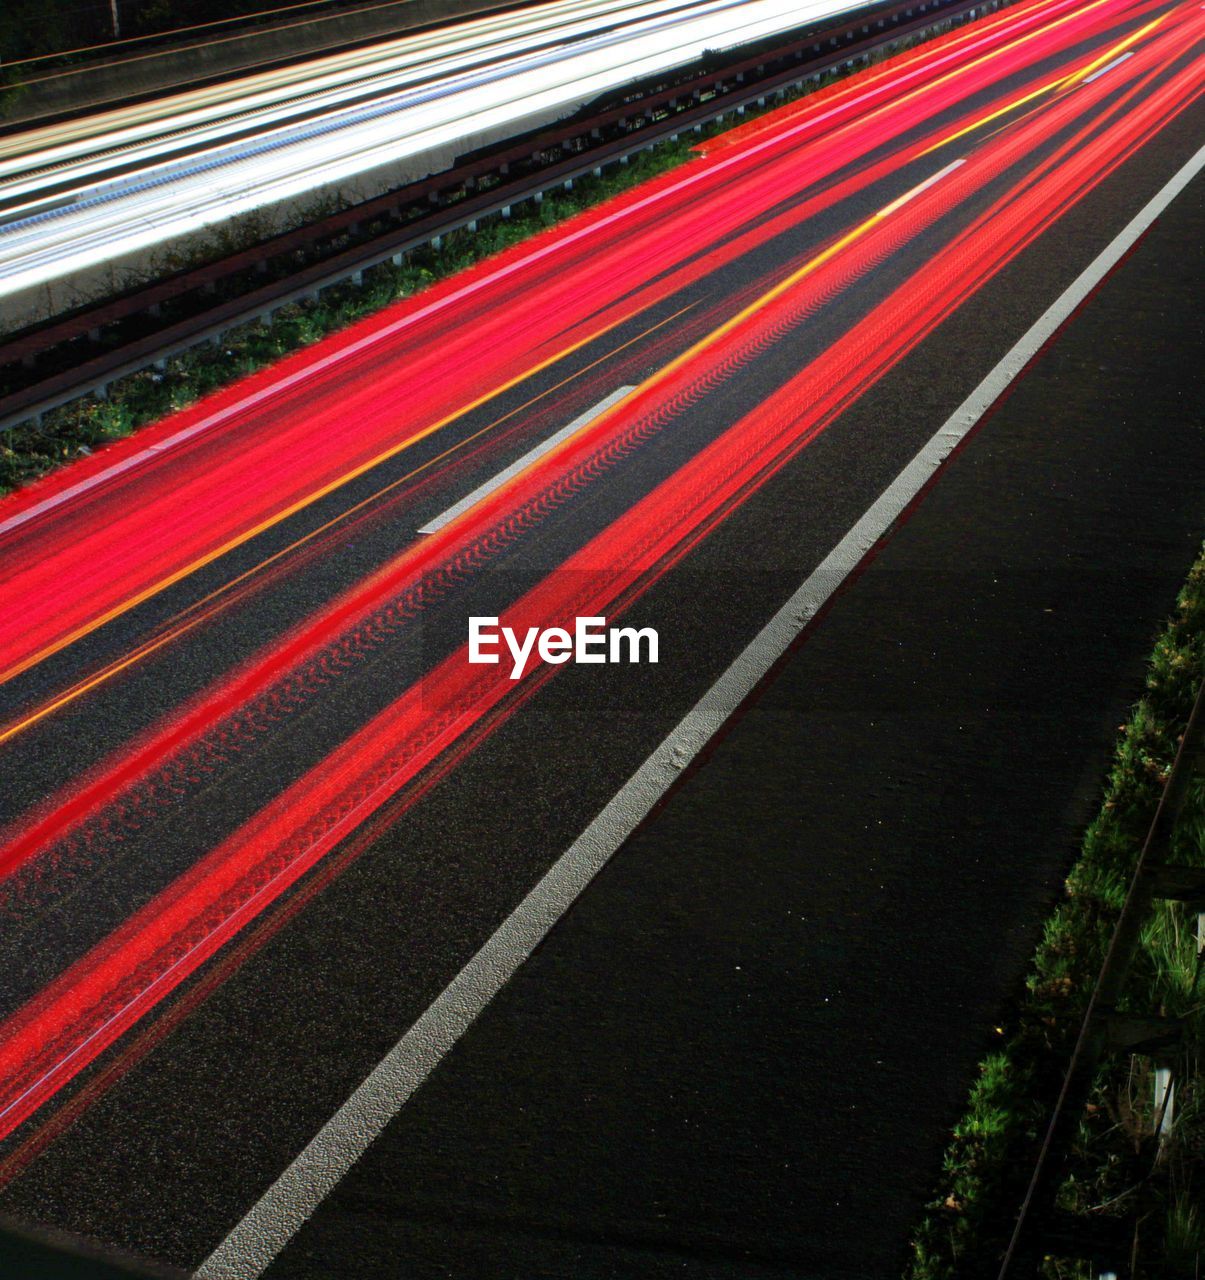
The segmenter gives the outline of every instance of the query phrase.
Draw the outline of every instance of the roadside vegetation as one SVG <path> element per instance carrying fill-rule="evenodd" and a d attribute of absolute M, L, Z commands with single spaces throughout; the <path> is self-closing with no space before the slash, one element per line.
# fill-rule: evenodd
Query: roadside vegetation
<path fill-rule="evenodd" d="M 226 332 L 220 343 L 194 347 L 162 362 L 162 368 L 147 368 L 109 384 L 105 398 L 85 396 L 0 434 L 0 495 L 11 490 L 212 392 L 432 284 L 691 159 L 695 144 L 835 83 L 852 72 L 837 69 L 779 97 L 770 95 L 764 108 L 749 105 L 741 115 L 730 109 L 723 121 L 651 145 L 598 175 L 588 174 L 574 180 L 573 190 L 549 190 L 541 202 L 527 201 L 513 206 L 511 218 L 480 218 L 477 231 L 462 229 L 445 234 L 438 249 L 430 244 L 410 251 L 400 267 L 387 262 L 365 271 L 361 285 L 348 282 L 324 289 L 319 297 L 280 308 L 268 322 L 257 321 Z M 925 33 L 900 38 L 893 47 L 901 52 L 949 31 L 954 24 L 946 20 Z M 173 270 L 196 263 L 196 249 L 164 265 Z M 233 243 L 223 246 L 226 253 L 247 246 Z M 871 56 L 872 64 L 888 56 L 881 51 Z"/>
<path fill-rule="evenodd" d="M 1176 611 L 1155 644 L 1143 695 L 1121 730 L 1100 810 L 1087 829 L 1079 856 L 1066 880 L 1065 893 L 1047 922 L 1018 1006 L 1001 1029 L 1001 1047 L 983 1059 L 964 1113 L 946 1150 L 940 1183 L 915 1236 L 907 1280 L 993 1277 L 1056 1099 L 1071 1048 L 1127 891 L 1133 870 L 1205 672 L 1205 550 L 1177 599 Z M 1186 1018 L 1185 1047 L 1172 1064 L 1177 1081 L 1171 1111 L 1157 1105 L 1153 1062 L 1132 1054 L 1104 1060 L 1095 1079 L 1088 1109 L 1079 1127 L 1057 1206 L 1100 1226 L 1101 1235 L 1118 1229 L 1136 1265 L 1135 1275 L 1153 1280 L 1199 1280 L 1205 1269 L 1205 1086 L 1201 1049 L 1205 1020 L 1205 990 L 1196 911 L 1158 899 L 1146 924 L 1127 988 L 1130 1011 Z M 1205 778 L 1197 773 L 1176 831 L 1172 861 L 1205 866 Z M 1085 1261 L 1050 1255 L 1042 1265 L 1045 1280 L 1095 1280 L 1099 1272 Z"/>

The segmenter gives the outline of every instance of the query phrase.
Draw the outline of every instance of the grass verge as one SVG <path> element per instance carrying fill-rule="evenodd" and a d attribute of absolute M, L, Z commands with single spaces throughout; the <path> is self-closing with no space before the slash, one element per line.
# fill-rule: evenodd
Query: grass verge
<path fill-rule="evenodd" d="M 1143 695 L 1121 730 L 1100 810 L 1088 827 L 1062 897 L 1046 924 L 1018 1007 L 1002 1031 L 1002 1047 L 984 1059 L 944 1156 L 941 1180 L 913 1240 L 906 1280 L 947 1280 L 959 1276 L 992 1277 L 1048 1122 L 1085 1005 L 1099 971 L 1137 859 L 1205 672 L 1205 550 L 1201 552 L 1178 598 L 1175 612 L 1154 646 Z M 1175 1062 L 1174 1123 L 1161 1140 L 1153 1063 L 1122 1054 L 1101 1064 L 1071 1153 L 1070 1170 L 1058 1192 L 1059 1206 L 1093 1221 L 1122 1220 L 1139 1276 L 1157 1280 L 1205 1276 L 1205 1076 L 1200 1049 L 1205 1022 L 1205 981 L 1198 944 L 1198 918 L 1179 903 L 1156 901 L 1126 987 L 1132 1010 L 1186 1018 L 1186 1047 Z M 1174 862 L 1205 866 L 1205 779 L 1198 775 L 1192 782 L 1171 853 Z M 1094 1280 L 1097 1273 L 1085 1260 L 1050 1255 L 1042 1266 L 1047 1280 Z"/>

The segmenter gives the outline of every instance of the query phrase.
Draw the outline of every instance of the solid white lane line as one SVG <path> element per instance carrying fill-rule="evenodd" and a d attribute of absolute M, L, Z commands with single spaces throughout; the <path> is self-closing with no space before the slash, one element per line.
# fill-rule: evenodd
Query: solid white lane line
<path fill-rule="evenodd" d="M 1122 63 L 1132 56 L 1134 51 L 1130 50 L 1122 54 L 1105 65 L 1084 79 L 1083 84 L 1086 85 L 1105 74 L 1109 71 Z"/>
<path fill-rule="evenodd" d="M 196 1280 L 252 1280 L 260 1276 L 331 1190 L 393 1118 L 674 781 L 754 687 L 1026 365 L 1172 201 L 1205 166 L 1204 146 L 1151 200 L 1020 339 L 904 469 L 834 549 L 629 780 L 411 1028 L 195 1272 Z"/>
<path fill-rule="evenodd" d="M 416 531 L 420 534 L 431 534 L 437 532 L 463 513 L 494 492 L 529 466 L 586 425 L 593 421 L 635 389 L 631 386 L 624 386 L 612 393 L 551 437 L 525 454 L 501 472 L 475 489 L 440 515 L 429 521 Z"/>

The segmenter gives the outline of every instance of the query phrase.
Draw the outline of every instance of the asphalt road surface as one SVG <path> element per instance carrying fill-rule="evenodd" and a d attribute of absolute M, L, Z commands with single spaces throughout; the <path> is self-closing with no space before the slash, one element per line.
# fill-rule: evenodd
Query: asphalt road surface
<path fill-rule="evenodd" d="M 1201 529 L 1200 386 L 1185 355 L 1199 339 L 1198 187 L 1170 196 L 1200 143 L 1200 6 L 1048 2 L 1015 7 L 715 143 L 693 164 L 163 423 L 0 505 L 0 766 L 7 821 L 0 853 L 0 1209 L 210 1274 L 479 1275 L 589 1275 L 892 1275 L 989 1016 L 1015 980 L 1094 788 L 1110 730 Z M 375 1146 L 297 1237 L 296 1159 L 445 992 L 672 733 L 668 774 L 688 764 L 719 722 L 689 718 L 807 582 L 822 610 L 795 619 L 807 641 L 713 756 L 634 837 Z M 658 665 L 469 665 L 467 617 L 548 627 L 588 613 L 659 631 Z M 1076 317 L 991 418 L 957 413 L 1027 332 L 1098 261 L 1153 199 L 1167 211 Z M 902 502 L 877 529 L 863 519 L 941 428 L 961 450 L 913 507 Z M 444 524 L 439 516 L 575 421 L 574 431 Z M 886 545 L 829 600 L 843 574 L 909 511 Z"/>

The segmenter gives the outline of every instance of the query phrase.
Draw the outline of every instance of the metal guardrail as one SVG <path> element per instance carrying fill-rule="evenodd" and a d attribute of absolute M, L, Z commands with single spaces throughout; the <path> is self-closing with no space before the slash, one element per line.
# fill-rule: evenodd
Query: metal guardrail
<path fill-rule="evenodd" d="M 1145 921 L 1156 898 L 1192 903 L 1199 912 L 1205 912 L 1205 867 L 1178 866 L 1167 859 L 1193 774 L 1205 770 L 1205 683 L 1201 684 L 1179 748 L 1140 854 L 1096 983 L 1086 1006 L 1069 1063 L 998 1273 L 998 1280 L 1016 1280 L 1033 1275 L 1036 1258 L 1047 1244 L 1074 1249 L 1092 1245 L 1105 1252 L 1118 1252 L 1118 1242 L 1106 1239 L 1108 1223 L 1079 1224 L 1053 1211 L 1054 1193 L 1077 1126 L 1085 1111 L 1096 1066 L 1109 1050 L 1163 1056 L 1177 1047 L 1182 1029 L 1175 1019 L 1121 1013 L 1118 1007 Z M 1161 1130 L 1172 1083 L 1169 1074 L 1159 1126 Z"/>
<path fill-rule="evenodd" d="M 108 383 L 223 334 L 338 283 L 357 279 L 362 272 L 494 214 L 508 216 L 510 208 L 656 144 L 806 82 L 868 60 L 885 46 L 942 23 L 963 21 L 998 8 L 1006 0 L 901 0 L 895 5 L 863 12 L 844 26 L 812 32 L 775 50 L 754 55 L 496 149 L 432 177 L 362 203 L 209 264 L 179 273 L 118 298 L 90 306 L 0 342 L 0 366 L 31 365 L 47 353 L 86 341 L 95 348 L 105 328 L 157 315 L 161 307 L 192 294 L 214 292 L 220 283 L 385 216 L 397 217 L 408 208 L 412 217 L 385 233 L 289 273 L 288 277 L 199 309 L 196 313 L 131 338 L 110 350 L 82 355 L 70 367 L 31 381 L 0 402 L 0 430 L 11 428 L 90 393 L 104 394 Z M 489 190 L 462 195 L 491 178 Z M 515 175 L 510 167 L 527 164 L 531 171 Z M 449 192 L 460 197 L 453 204 L 442 203 Z M 532 167 L 533 157 L 557 156 Z"/>

